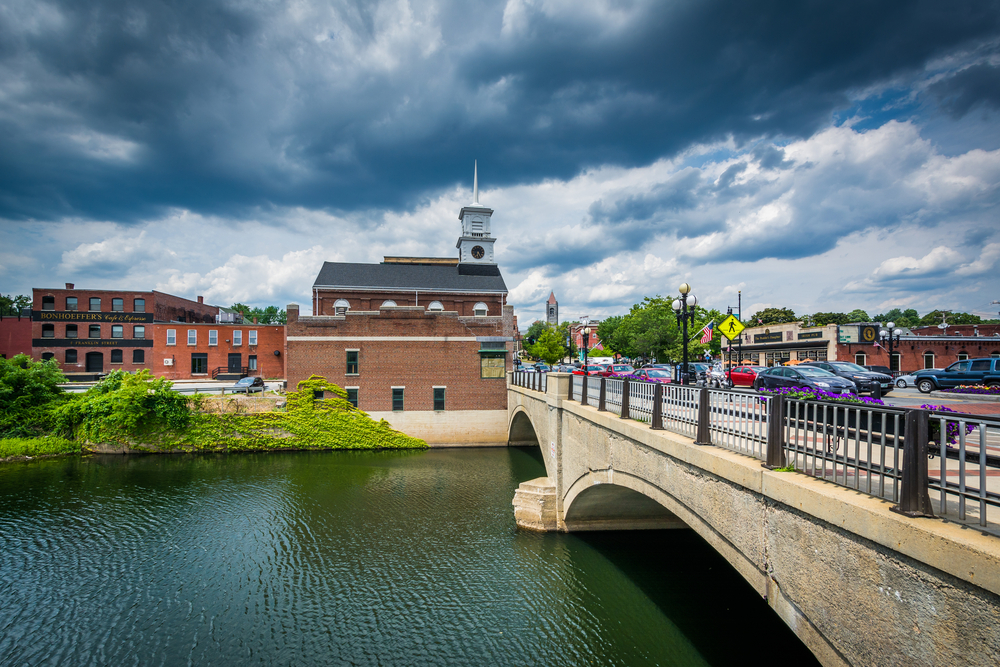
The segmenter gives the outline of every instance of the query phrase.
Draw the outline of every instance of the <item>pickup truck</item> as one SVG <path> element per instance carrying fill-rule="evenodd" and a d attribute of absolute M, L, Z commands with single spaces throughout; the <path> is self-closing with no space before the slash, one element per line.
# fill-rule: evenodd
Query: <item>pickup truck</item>
<path fill-rule="evenodd" d="M 1000 358 L 979 358 L 959 361 L 954 363 L 942 370 L 933 369 L 917 371 L 914 375 L 914 383 L 922 393 L 929 393 L 934 390 L 952 388 L 962 385 L 975 385 L 996 386 L 1000 385 Z"/>

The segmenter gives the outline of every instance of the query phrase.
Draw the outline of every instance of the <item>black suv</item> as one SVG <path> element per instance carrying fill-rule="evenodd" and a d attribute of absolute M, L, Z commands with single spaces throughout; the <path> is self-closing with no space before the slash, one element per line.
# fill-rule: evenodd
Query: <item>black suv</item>
<path fill-rule="evenodd" d="M 894 386 L 892 375 L 871 371 L 859 365 L 850 362 L 836 361 L 817 361 L 815 362 L 804 362 L 799 366 L 811 366 L 826 370 L 840 377 L 851 381 L 856 385 L 858 393 L 872 393 L 878 386 L 882 395 L 888 394 Z"/>
<path fill-rule="evenodd" d="M 915 384 L 921 392 L 928 393 L 936 389 L 943 389 L 952 388 L 962 385 L 978 385 L 995 386 L 1000 385 L 1000 358 L 978 358 L 959 361 L 954 363 L 942 370 L 922 370 L 915 373 Z"/>

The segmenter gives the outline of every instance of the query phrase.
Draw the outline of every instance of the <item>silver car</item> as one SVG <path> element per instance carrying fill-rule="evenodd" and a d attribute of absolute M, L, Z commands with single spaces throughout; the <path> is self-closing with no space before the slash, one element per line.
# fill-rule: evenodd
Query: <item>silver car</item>
<path fill-rule="evenodd" d="M 913 387 L 916 386 L 916 380 L 915 373 L 898 376 L 895 380 L 895 386 L 899 388 Z M 924 369 L 927 370 L 944 370 L 942 369 Z"/>

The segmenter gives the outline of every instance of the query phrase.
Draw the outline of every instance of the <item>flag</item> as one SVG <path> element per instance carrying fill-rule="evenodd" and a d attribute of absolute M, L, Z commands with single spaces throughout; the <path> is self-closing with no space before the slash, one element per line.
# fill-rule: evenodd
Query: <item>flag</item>
<path fill-rule="evenodd" d="M 703 329 L 700 333 L 703 333 L 699 343 L 705 344 L 709 343 L 712 339 L 714 331 L 714 320 L 707 325 Z"/>
<path fill-rule="evenodd" d="M 762 319 L 758 318 L 758 320 L 757 320 L 759 324 L 763 324 L 763 323 Z"/>

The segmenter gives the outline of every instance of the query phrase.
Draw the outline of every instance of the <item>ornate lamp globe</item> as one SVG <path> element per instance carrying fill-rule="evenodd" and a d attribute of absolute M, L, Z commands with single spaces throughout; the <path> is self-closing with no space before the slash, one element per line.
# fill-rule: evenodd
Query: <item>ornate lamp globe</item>
<path fill-rule="evenodd" d="M 691 289 L 690 285 L 689 284 L 685 282 L 680 285 L 679 289 L 679 293 L 685 295 L 689 293 Z"/>
<path fill-rule="evenodd" d="M 679 300 L 674 300 L 672 304 L 672 308 L 675 312 L 679 313 L 681 311 L 682 305 L 681 301 Z"/>

